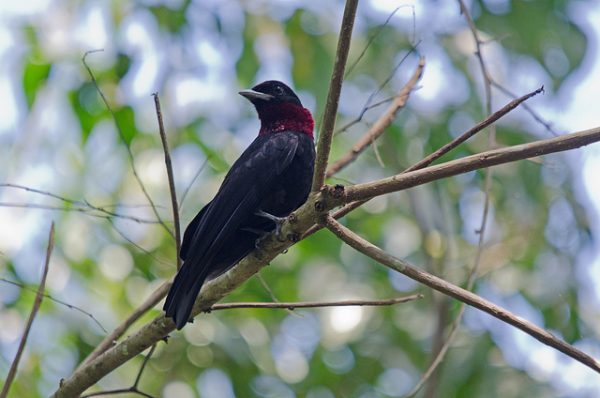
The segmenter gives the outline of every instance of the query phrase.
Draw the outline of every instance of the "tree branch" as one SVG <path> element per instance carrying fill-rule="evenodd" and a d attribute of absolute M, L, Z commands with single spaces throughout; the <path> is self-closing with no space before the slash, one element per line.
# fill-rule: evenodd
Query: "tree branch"
<path fill-rule="evenodd" d="M 181 269 L 180 247 L 181 247 L 180 224 L 179 210 L 177 198 L 171 159 L 166 134 L 164 127 L 161 108 L 158 93 L 153 93 L 157 118 L 158 120 L 160 138 L 162 143 L 168 180 L 171 201 L 174 223 L 175 234 L 174 238 L 176 243 L 176 260 L 177 270 Z"/>
<path fill-rule="evenodd" d="M 339 100 L 351 39 L 358 1 L 359 0 L 347 0 L 341 25 L 335 61 L 323 118 L 319 132 L 316 159 L 312 185 L 312 192 L 318 191 L 324 184 L 328 161 L 338 108 Z"/>
<path fill-rule="evenodd" d="M 332 217 L 328 215 L 325 220 L 328 229 L 350 246 L 381 264 L 401 273 L 416 281 L 453 298 L 487 313 L 523 331 L 543 343 L 556 349 L 579 362 L 600 373 L 600 364 L 597 360 L 567 343 L 557 338 L 547 331 L 515 315 L 503 308 L 492 303 L 469 291 L 461 288 L 413 266 L 404 260 L 394 257 L 356 234 L 341 224 Z"/>
<path fill-rule="evenodd" d="M 420 169 L 432 163 L 439 158 L 487 127 L 491 125 L 498 120 L 532 97 L 544 92 L 543 86 L 534 91 L 513 100 L 497 111 L 487 117 L 482 121 L 450 142 L 440 148 L 404 171 L 407 172 Z"/>
<path fill-rule="evenodd" d="M 166 295 L 171 285 L 171 281 L 165 282 L 157 289 L 118 326 L 108 335 L 103 339 L 80 365 L 79 364 L 78 370 L 84 367 L 100 355 L 117 344 L 117 340 L 128 330 L 130 326 L 134 323 L 150 309 L 159 303 Z"/>
<path fill-rule="evenodd" d="M 27 342 L 28 336 L 35 318 L 43 300 L 46 280 L 49 268 L 49 264 L 54 244 L 54 224 L 53 221 L 50 228 L 44 268 L 41 281 L 37 291 L 33 306 L 31 311 L 14 359 L 9 370 L 6 380 L 0 393 L 0 398 L 6 398 L 16 375 L 17 369 L 19 363 Z"/>
<path fill-rule="evenodd" d="M 600 126 L 591 129 L 543 140 L 488 151 L 414 171 L 397 175 L 371 182 L 354 185 L 346 188 L 346 201 L 364 200 L 388 193 L 399 191 L 439 179 L 480 169 L 515 161 L 568 150 L 591 144 L 600 140 Z"/>
<path fill-rule="evenodd" d="M 380 300 L 353 300 L 333 301 L 311 302 L 275 302 L 271 303 L 251 302 L 228 303 L 220 304 L 215 304 L 204 312 L 209 312 L 221 310 L 251 308 L 258 309 L 283 309 L 294 310 L 300 308 L 314 308 L 333 307 L 356 306 L 386 306 L 418 300 L 423 298 L 423 294 L 418 294 L 409 296 Z"/>
<path fill-rule="evenodd" d="M 352 147 L 350 151 L 332 164 L 326 173 L 326 177 L 328 178 L 337 173 L 352 162 L 370 145 L 383 134 L 386 128 L 391 124 L 399 110 L 404 107 L 408 100 L 410 94 L 421 77 L 425 66 L 425 58 L 421 57 L 418 65 L 410 80 L 404 86 L 399 93 L 394 99 L 386 111 L 375 123 Z"/>

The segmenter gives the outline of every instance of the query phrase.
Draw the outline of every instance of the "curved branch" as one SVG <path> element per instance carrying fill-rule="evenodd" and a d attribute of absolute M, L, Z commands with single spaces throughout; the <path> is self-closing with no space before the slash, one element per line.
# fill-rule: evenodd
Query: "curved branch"
<path fill-rule="evenodd" d="M 387 253 L 378 247 L 364 239 L 342 225 L 329 215 L 326 219 L 327 228 L 347 244 L 363 254 L 384 265 L 407 276 L 412 279 L 444 294 L 489 314 L 523 331 L 543 343 L 556 349 L 579 362 L 600 373 L 600 362 L 569 344 L 559 339 L 547 331 L 520 317 L 515 315 L 503 308 L 492 303 L 469 291 L 461 288 L 433 275 L 419 269 L 406 262 Z"/>
<path fill-rule="evenodd" d="M 401 90 L 392 102 L 386 111 L 364 135 L 352 147 L 348 153 L 333 163 L 326 173 L 326 177 L 330 177 L 351 163 L 370 145 L 383 134 L 386 128 L 391 124 L 399 110 L 403 108 L 408 100 L 410 94 L 421 77 L 425 66 L 425 58 L 421 57 L 417 67 L 411 78 Z"/>

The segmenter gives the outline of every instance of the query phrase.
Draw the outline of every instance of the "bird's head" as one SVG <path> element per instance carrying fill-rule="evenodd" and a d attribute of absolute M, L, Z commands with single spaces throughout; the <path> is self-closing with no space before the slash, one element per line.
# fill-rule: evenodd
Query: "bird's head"
<path fill-rule="evenodd" d="M 256 107 L 261 124 L 261 129 L 259 134 L 264 134 L 275 133 L 283 131 L 298 131 L 313 137 L 314 121 L 310 112 L 303 107 L 301 101 L 291 88 L 279 81 L 271 80 L 259 84 L 248 90 L 243 90 L 238 93 L 249 100 Z"/>

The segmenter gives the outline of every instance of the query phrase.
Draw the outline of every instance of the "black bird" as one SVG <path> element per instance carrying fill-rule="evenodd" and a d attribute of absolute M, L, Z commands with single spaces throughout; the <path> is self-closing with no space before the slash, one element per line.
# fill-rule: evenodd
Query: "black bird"
<path fill-rule="evenodd" d="M 188 322 L 196 298 L 205 280 L 216 277 L 231 268 L 254 249 L 258 238 L 279 227 L 283 219 L 305 202 L 310 190 L 314 166 L 315 152 L 313 134 L 314 122 L 310 111 L 303 107 L 295 92 L 280 81 L 267 81 L 239 93 L 255 105 L 261 125 L 258 136 L 231 167 L 215 197 L 199 212 L 186 229 L 182 243 L 180 256 L 184 263 L 175 278 L 164 305 L 167 317 L 172 317 L 179 330 Z"/>

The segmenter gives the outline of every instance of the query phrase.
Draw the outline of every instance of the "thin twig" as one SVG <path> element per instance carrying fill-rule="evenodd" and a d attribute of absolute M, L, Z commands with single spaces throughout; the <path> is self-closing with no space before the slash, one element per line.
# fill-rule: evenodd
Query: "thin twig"
<path fill-rule="evenodd" d="M 98 320 L 98 319 L 94 317 L 91 313 L 86 311 L 79 307 L 68 303 L 64 301 L 57 299 L 46 293 L 43 293 L 43 297 L 44 297 L 60 305 L 62 305 L 68 308 L 79 312 L 91 318 L 93 322 L 95 322 L 98 326 L 105 333 L 109 333 Z M 30 291 L 37 292 L 38 289 L 34 289 L 27 286 L 21 283 L 4 278 L 0 278 L 0 281 L 16 286 L 24 290 L 28 290 Z"/>
<path fill-rule="evenodd" d="M 80 396 L 80 398 L 87 398 L 96 396 L 100 396 L 115 395 L 126 393 L 136 394 L 144 397 L 151 398 L 155 397 L 138 389 L 138 386 L 142 375 L 145 369 L 157 346 L 157 344 L 153 344 L 148 353 L 145 357 L 141 365 L 135 380 L 132 386 L 128 388 L 123 388 L 96 392 Z"/>
<path fill-rule="evenodd" d="M 155 255 L 150 251 L 146 249 L 130 238 L 122 231 L 120 230 L 114 222 L 114 219 L 109 219 L 108 221 L 120 237 L 133 246 L 141 252 L 146 254 L 158 263 L 161 263 L 170 266 L 173 264 L 164 259 L 160 258 Z"/>
<path fill-rule="evenodd" d="M 30 331 L 34 320 L 41 305 L 43 299 L 46 280 L 49 268 L 50 259 L 54 244 L 54 222 L 52 222 L 49 233 L 48 242 L 45 261 L 43 271 L 42 278 L 37 291 L 33 306 L 31 311 L 14 359 L 9 370 L 7 377 L 1 392 L 0 393 L 0 398 L 6 398 L 16 375 L 18 365 L 26 345 L 28 337 Z"/>
<path fill-rule="evenodd" d="M 25 208 L 55 211 L 70 212 L 79 212 L 92 217 L 104 219 L 119 218 L 125 219 L 142 224 L 156 224 L 160 221 L 138 218 L 138 217 L 119 214 L 115 213 L 111 214 L 107 211 L 101 211 L 107 214 L 98 214 L 94 213 L 95 209 L 91 209 L 87 207 L 64 207 L 32 203 L 22 203 L 0 202 L 0 207 L 15 208 Z"/>
<path fill-rule="evenodd" d="M 157 289 L 133 312 L 106 337 L 95 348 L 79 366 L 78 369 L 82 368 L 102 354 L 111 347 L 117 344 L 117 340 L 127 331 L 130 326 L 165 297 L 171 285 L 171 281 L 164 283 Z"/>
<path fill-rule="evenodd" d="M 423 298 L 422 293 L 408 296 L 381 300 L 353 300 L 333 301 L 311 302 L 275 302 L 271 303 L 251 302 L 226 303 L 222 304 L 215 304 L 204 312 L 210 312 L 220 310 L 248 308 L 273 309 L 287 309 L 292 311 L 299 308 L 314 308 L 333 307 L 356 306 L 387 306 L 417 300 Z"/>
<path fill-rule="evenodd" d="M 600 373 L 600 362 L 571 345 L 559 339 L 547 331 L 520 317 L 515 315 L 503 308 L 494 304 L 471 292 L 454 285 L 444 280 L 417 268 L 405 261 L 389 254 L 342 225 L 331 216 L 326 216 L 325 221 L 328 229 L 350 246 L 379 263 L 401 273 L 414 280 L 455 299 L 489 314 L 498 319 L 516 327 L 543 343 L 554 348 L 595 371 Z"/>
<path fill-rule="evenodd" d="M 385 129 L 392 123 L 398 111 L 406 105 L 410 94 L 422 75 L 425 64 L 425 58 L 421 57 L 413 75 L 400 91 L 386 111 L 374 124 L 352 147 L 346 154 L 332 164 L 326 172 L 326 177 L 328 178 L 337 173 L 342 169 L 351 163 L 369 146 L 384 133 Z"/>
<path fill-rule="evenodd" d="M 182 209 L 185 198 L 186 198 L 189 191 L 204 169 L 208 163 L 209 157 L 206 157 L 196 173 L 184 191 L 180 199 L 179 208 L 179 212 Z"/>
<path fill-rule="evenodd" d="M 347 0 L 341 25 L 336 54 L 329 90 L 321 126 L 319 133 L 315 166 L 312 185 L 312 191 L 316 191 L 320 190 L 324 183 L 332 140 L 342 84 L 344 76 L 344 72 L 350 45 L 353 27 L 357 8 L 358 0 Z"/>
<path fill-rule="evenodd" d="M 150 204 L 153 211 L 160 225 L 173 237 L 173 232 L 168 227 L 161 218 L 153 201 L 136 170 L 133 153 L 129 145 L 113 110 L 101 89 L 91 69 L 88 65 L 86 61 L 87 56 L 93 53 L 103 51 L 103 49 L 86 51 L 82 58 L 82 62 L 103 102 L 111 115 L 121 139 L 125 145 L 132 170 L 134 176 L 143 193 Z"/>
<path fill-rule="evenodd" d="M 404 5 L 395 8 L 388 16 L 384 23 L 378 27 L 374 34 L 370 37 L 365 46 L 355 61 L 353 61 L 351 65 L 347 68 L 344 78 L 347 78 L 348 76 L 353 70 L 364 56 L 369 48 L 375 40 L 381 33 L 385 27 L 389 24 L 390 21 L 397 12 L 399 10 L 404 7 L 408 7 L 412 8 L 414 13 L 414 5 Z"/>
<path fill-rule="evenodd" d="M 136 394 L 148 398 L 156 398 L 153 396 L 138 390 L 133 390 L 130 388 L 123 388 L 121 389 L 117 389 L 105 391 L 101 391 L 88 394 L 80 396 L 80 398 L 87 398 L 92 397 L 112 395 L 127 394 Z"/>
<path fill-rule="evenodd" d="M 543 119 L 543 117 L 538 114 L 533 108 L 526 104 L 523 104 L 523 108 L 527 111 L 536 122 L 540 124 L 549 132 L 554 136 L 558 136 L 559 134 L 553 127 L 551 123 Z M 493 80 L 492 81 L 492 85 L 499 90 L 505 94 L 513 98 L 518 96 L 507 88 Z"/>
<path fill-rule="evenodd" d="M 436 160 L 487 127 L 491 125 L 499 119 L 517 107 L 525 101 L 538 94 L 542 93 L 544 90 L 543 86 L 534 91 L 513 100 L 497 111 L 490 115 L 470 129 L 421 160 L 405 170 L 404 172 L 407 172 L 423 168 L 434 162 Z"/>
<path fill-rule="evenodd" d="M 396 74 L 398 70 L 412 53 L 416 51 L 417 47 L 420 43 L 417 43 L 415 46 L 411 47 L 394 67 L 382 83 L 381 82 L 375 91 L 371 92 L 358 116 L 335 131 L 333 136 L 343 133 L 351 127 L 361 122 L 367 111 L 389 101 L 388 98 L 371 105 L 371 102 L 387 85 Z M 393 100 L 396 96 L 390 98 Z"/>
<path fill-rule="evenodd" d="M 153 93 L 161 140 L 163 148 L 167 173 L 174 222 L 175 234 L 174 238 L 176 243 L 176 262 L 178 271 L 181 267 L 180 251 L 181 245 L 181 239 L 179 209 L 177 200 L 176 191 L 172 166 L 171 158 L 163 122 L 161 108 L 158 93 Z"/>

